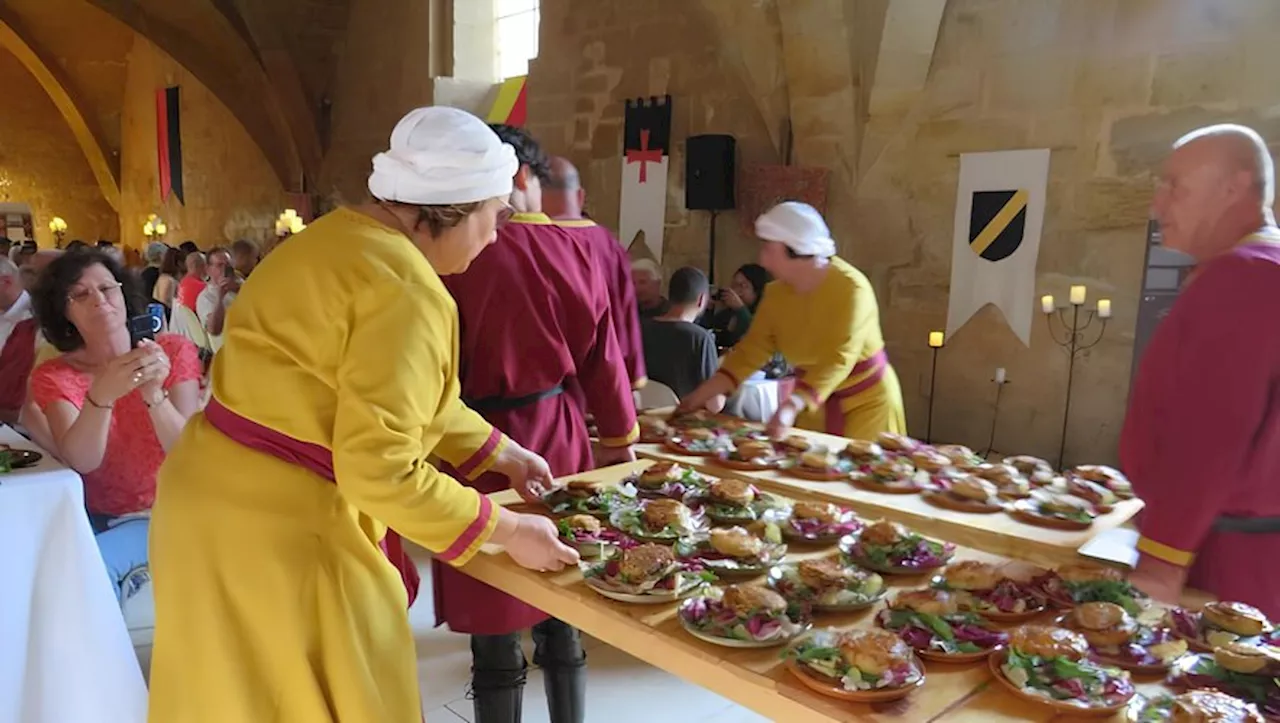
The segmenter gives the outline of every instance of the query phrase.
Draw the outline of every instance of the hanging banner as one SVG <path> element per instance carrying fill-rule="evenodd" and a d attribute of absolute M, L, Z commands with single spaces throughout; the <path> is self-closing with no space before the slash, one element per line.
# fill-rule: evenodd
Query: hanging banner
<path fill-rule="evenodd" d="M 961 154 L 954 230 L 953 253 L 946 335 L 950 338 L 987 304 L 993 304 L 1001 311 L 1012 332 L 1029 347 L 1034 308 L 1036 270 L 1044 213 L 1050 150 L 1040 149 L 983 153 Z"/>
<path fill-rule="evenodd" d="M 640 233 L 651 255 L 660 263 L 662 256 L 666 200 L 667 171 L 669 166 L 671 118 L 671 96 L 626 100 L 619 228 L 619 240 L 629 249 Z"/>
<path fill-rule="evenodd" d="M 494 124 L 503 124 L 516 127 L 525 127 L 527 119 L 527 75 L 507 79 L 498 85 L 498 92 L 493 105 L 487 117 L 487 122 Z"/>
<path fill-rule="evenodd" d="M 180 118 L 180 89 L 176 86 L 158 90 L 156 96 L 157 118 L 158 177 L 162 204 L 166 202 L 172 193 L 180 203 L 185 203 L 182 164 L 182 154 Z"/>

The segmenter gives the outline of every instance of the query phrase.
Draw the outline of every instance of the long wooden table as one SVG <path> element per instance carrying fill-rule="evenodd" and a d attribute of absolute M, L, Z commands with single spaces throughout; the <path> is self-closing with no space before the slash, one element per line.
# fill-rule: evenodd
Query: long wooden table
<path fill-rule="evenodd" d="M 586 586 L 578 569 L 554 573 L 537 573 L 520 568 L 493 546 L 487 546 L 462 571 L 546 611 L 610 645 L 695 684 L 702 686 L 776 721 L 815 723 L 848 723 L 856 721 L 891 721 L 908 723 L 1033 720 L 1040 721 L 1058 720 L 1046 709 L 1022 702 L 995 686 L 985 663 L 962 665 L 928 663 L 925 685 L 901 702 L 881 705 L 847 703 L 814 694 L 792 678 L 779 657 L 781 648 L 738 650 L 707 644 L 685 633 L 675 616 L 679 604 L 637 605 L 609 601 Z M 839 628 L 871 626 L 876 609 L 852 614 L 819 614 L 814 624 Z M 570 478 L 614 483 L 653 463 L 646 460 L 574 476 Z M 885 577 L 891 588 L 911 588 L 927 584 L 928 576 Z M 498 504 L 532 512 L 511 491 L 492 495 Z M 959 547 L 956 559 L 1008 560 L 970 548 Z M 832 553 L 828 550 L 794 551 L 787 559 L 800 559 Z M 801 490 L 792 496 L 799 499 L 815 499 Z"/>
<path fill-rule="evenodd" d="M 1097 535 L 1124 525 L 1141 510 L 1143 503 L 1138 499 L 1122 501 L 1110 512 L 1099 516 L 1090 529 L 1083 531 L 1063 531 L 1028 525 L 1004 513 L 976 514 L 943 509 L 926 502 L 921 495 L 890 494 L 864 490 L 847 481 L 819 482 L 798 479 L 780 471 L 738 471 L 719 466 L 709 458 L 680 454 L 663 445 L 646 444 L 636 446 L 637 456 L 657 460 L 674 461 L 714 476 L 744 479 L 767 491 L 827 501 L 848 507 L 865 517 L 891 519 L 911 526 L 923 533 L 992 553 L 1049 566 L 1079 560 L 1078 549 Z M 843 449 L 849 440 L 831 435 L 796 430 L 817 445 L 835 451 Z"/>

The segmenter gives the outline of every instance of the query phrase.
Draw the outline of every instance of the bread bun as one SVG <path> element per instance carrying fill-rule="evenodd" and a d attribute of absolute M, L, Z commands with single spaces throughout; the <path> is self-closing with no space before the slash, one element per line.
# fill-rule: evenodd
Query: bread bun
<path fill-rule="evenodd" d="M 958 603 L 948 591 L 929 588 L 923 588 L 914 590 L 906 590 L 899 593 L 889 607 L 893 608 L 904 609 L 926 614 L 941 616 L 953 614 L 958 611 Z"/>
<path fill-rule="evenodd" d="M 718 553 L 732 557 L 741 558 L 756 558 L 764 548 L 764 542 L 739 526 L 726 529 L 715 529 L 710 532 L 709 542 L 712 548 Z"/>
<path fill-rule="evenodd" d="M 756 440 L 742 440 L 736 447 L 736 453 L 741 459 L 748 460 L 767 458 L 775 454 L 773 446 L 769 442 Z"/>
<path fill-rule="evenodd" d="M 654 544 L 645 544 L 623 551 L 619 564 L 619 570 L 622 575 L 634 580 L 648 580 L 667 571 L 675 561 L 674 553 L 670 547 Z"/>
<path fill-rule="evenodd" d="M 1004 498 L 1013 499 L 1022 499 L 1030 496 L 1031 492 L 1030 482 L 1020 475 L 1015 477 L 1010 478 L 1003 482 L 995 482 L 997 489 L 997 495 Z"/>
<path fill-rule="evenodd" d="M 583 530 L 590 533 L 597 533 L 601 531 L 602 527 L 601 522 L 596 518 L 590 515 L 582 514 L 576 514 L 563 519 L 563 523 L 571 529 L 579 530 Z"/>
<path fill-rule="evenodd" d="M 851 440 L 844 450 L 844 454 L 856 460 L 864 460 L 872 458 L 877 458 L 883 455 L 883 448 L 874 442 L 863 440 Z"/>
<path fill-rule="evenodd" d="M 1000 569 L 989 563 L 973 560 L 965 560 L 949 564 L 942 574 L 948 586 L 954 589 L 968 591 L 981 591 L 994 589 L 1004 577 Z"/>
<path fill-rule="evenodd" d="M 1067 480 L 1067 489 L 1071 493 L 1099 505 L 1113 505 L 1119 500 L 1114 492 L 1103 485 L 1078 477 L 1072 477 Z"/>
<path fill-rule="evenodd" d="M 910 438 L 903 435 L 887 432 L 883 432 L 878 435 L 877 442 L 884 450 L 899 452 L 911 451 L 918 444 Z"/>
<path fill-rule="evenodd" d="M 821 502 L 799 501 L 793 505 L 791 516 L 796 519 L 813 520 L 827 524 L 831 524 L 838 521 L 842 513 L 841 509 L 833 504 Z"/>
<path fill-rule="evenodd" d="M 687 530 L 690 526 L 691 516 L 691 510 L 677 499 L 651 499 L 643 505 L 641 512 L 642 521 L 648 529 L 657 531 L 669 526 L 673 527 L 679 530 Z"/>
<path fill-rule="evenodd" d="M 894 480 L 904 480 L 909 478 L 913 475 L 915 470 L 909 461 L 901 458 L 881 458 L 870 465 L 870 473 L 880 478 Z"/>
<path fill-rule="evenodd" d="M 1080 634 L 1065 628 L 1035 625 L 1024 625 L 1010 632 L 1010 647 L 1024 655 L 1047 658 L 1062 657 L 1075 661 L 1083 660 L 1089 655 L 1088 641 Z"/>
<path fill-rule="evenodd" d="M 1010 464 L 1023 474 L 1028 476 L 1047 473 L 1052 475 L 1053 471 L 1053 467 L 1046 461 L 1040 458 L 1027 455 L 1018 455 L 1007 458 L 1003 460 L 1005 464 Z"/>
<path fill-rule="evenodd" d="M 836 466 L 838 461 L 836 456 L 827 452 L 810 451 L 803 454 L 800 458 L 800 465 L 807 469 L 818 471 L 826 471 L 833 470 Z"/>
<path fill-rule="evenodd" d="M 1102 581 L 1121 581 L 1125 579 L 1124 573 L 1117 569 L 1088 563 L 1067 563 L 1060 566 L 1057 570 L 1058 576 L 1065 582 L 1072 582 L 1076 583 Z"/>
<path fill-rule="evenodd" d="M 756 497 L 754 490 L 751 485 L 746 482 L 735 479 L 718 479 L 709 486 L 709 492 L 712 499 L 725 503 L 744 506 L 750 504 Z"/>
<path fill-rule="evenodd" d="M 973 473 L 1000 486 L 1011 483 L 1015 480 L 1022 477 L 1021 473 L 1012 465 L 1004 464 L 981 464 L 976 467 Z"/>
<path fill-rule="evenodd" d="M 637 421 L 642 431 L 648 436 L 661 436 L 666 434 L 670 431 L 670 427 L 667 421 L 661 418 L 645 415 L 641 415 Z"/>
<path fill-rule="evenodd" d="M 1245 674 L 1259 674 L 1269 670 L 1280 669 L 1280 648 L 1268 646 L 1255 646 L 1236 642 L 1215 648 L 1213 653 L 1215 662 L 1220 666 L 1230 671 Z"/>
<path fill-rule="evenodd" d="M 1167 723 L 1264 723 L 1265 719 L 1254 705 L 1227 694 L 1213 690 L 1193 690 L 1175 697 Z"/>
<path fill-rule="evenodd" d="M 577 498 L 587 498 L 599 494 L 605 490 L 605 485 L 599 482 L 583 480 L 572 480 L 567 483 L 565 487 L 565 491 L 569 496 Z"/>
<path fill-rule="evenodd" d="M 990 502 L 997 492 L 996 486 L 990 482 L 972 475 L 965 475 L 954 478 L 948 491 L 954 496 L 962 499 L 985 503 Z"/>
<path fill-rule="evenodd" d="M 974 453 L 972 449 L 962 445 L 951 444 L 949 445 L 941 445 L 936 448 L 938 452 L 949 458 L 955 465 L 970 468 L 975 466 L 975 461 L 978 456 Z"/>
<path fill-rule="evenodd" d="M 1076 607 L 1071 614 L 1072 627 L 1083 634 L 1091 645 L 1103 647 L 1122 645 L 1130 640 L 1137 629 L 1137 623 L 1121 606 L 1107 602 L 1089 602 Z"/>
<path fill-rule="evenodd" d="M 1205 621 L 1216 627 L 1239 636 L 1248 637 L 1259 635 L 1270 629 L 1271 625 L 1265 614 L 1255 607 L 1240 602 L 1211 602 L 1204 605 L 1201 612 Z"/>
<path fill-rule="evenodd" d="M 685 469 L 677 463 L 667 461 L 655 463 L 641 472 L 637 481 L 642 487 L 659 487 L 670 482 L 676 482 L 682 479 Z"/>
<path fill-rule="evenodd" d="M 685 436 L 690 440 L 695 441 L 712 441 L 716 439 L 717 435 L 712 429 L 704 428 L 694 428 L 685 432 Z"/>
<path fill-rule="evenodd" d="M 895 667 L 912 661 L 913 655 L 910 647 L 895 633 L 883 629 L 851 629 L 840 637 L 839 648 L 846 663 L 870 675 L 878 676 Z"/>
<path fill-rule="evenodd" d="M 791 435 L 782 440 L 780 444 L 790 450 L 797 452 L 804 452 L 810 450 L 813 446 L 811 441 L 807 437 L 800 435 Z"/>
<path fill-rule="evenodd" d="M 885 520 L 881 520 L 872 523 L 863 530 L 860 536 L 861 541 L 871 545 L 884 546 L 895 544 L 906 537 L 908 533 L 907 528 L 898 523 Z"/>
<path fill-rule="evenodd" d="M 1040 511 L 1044 514 L 1074 515 L 1080 513 L 1086 513 L 1093 517 L 1092 506 L 1084 500 L 1070 495 L 1050 494 L 1043 494 L 1036 497 L 1040 507 Z"/>
<path fill-rule="evenodd" d="M 755 585 L 732 585 L 724 589 L 722 601 L 725 606 L 744 618 L 759 612 L 771 614 L 781 614 L 787 610 L 787 602 L 781 595 L 769 589 Z"/>
<path fill-rule="evenodd" d="M 841 564 L 837 559 L 829 557 L 802 561 L 797 566 L 797 573 L 802 582 L 807 586 L 815 590 L 825 590 L 833 588 L 843 587 L 851 577 L 850 570 Z"/>
<path fill-rule="evenodd" d="M 911 453 L 910 458 L 914 466 L 918 469 L 930 472 L 938 472 L 951 465 L 951 460 L 944 455 L 932 449 L 922 448 Z"/>

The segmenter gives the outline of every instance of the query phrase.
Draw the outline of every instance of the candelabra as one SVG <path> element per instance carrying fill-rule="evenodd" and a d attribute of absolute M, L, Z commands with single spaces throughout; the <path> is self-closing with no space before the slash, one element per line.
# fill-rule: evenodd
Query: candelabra
<path fill-rule="evenodd" d="M 932 353 L 932 359 L 929 390 L 929 395 L 926 436 L 925 443 L 932 443 L 932 421 L 934 405 L 937 361 L 939 351 L 944 345 L 944 333 L 940 331 L 930 331 L 928 338 L 928 344 Z"/>
<path fill-rule="evenodd" d="M 63 248 L 63 243 L 68 226 L 65 220 L 60 217 L 54 216 L 49 223 L 49 227 L 55 238 L 55 248 L 59 249 Z"/>
<path fill-rule="evenodd" d="M 1100 343 L 1112 312 L 1110 299 L 1099 299 L 1096 310 L 1084 310 L 1085 318 L 1081 324 L 1081 307 L 1085 304 L 1086 291 L 1084 286 L 1071 286 L 1069 295 L 1070 321 L 1068 326 L 1066 307 L 1056 306 L 1051 295 L 1042 296 L 1041 306 L 1047 321 L 1051 338 L 1068 352 L 1068 366 L 1065 398 L 1058 464 L 1059 468 L 1063 468 L 1071 401 L 1075 357 Z M 1096 336 L 1090 341 L 1086 341 L 1086 332 L 1092 327 L 1095 319 L 1100 321 Z M 1055 315 L 1063 330 L 1065 336 L 1060 340 L 1055 332 L 1054 320 Z"/>

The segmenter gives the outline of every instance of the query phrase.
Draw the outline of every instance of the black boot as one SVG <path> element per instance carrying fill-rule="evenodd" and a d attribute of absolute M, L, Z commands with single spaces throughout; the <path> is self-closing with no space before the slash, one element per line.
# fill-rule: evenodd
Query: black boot
<path fill-rule="evenodd" d="M 527 663 L 520 645 L 520 634 L 487 636 L 471 636 L 471 646 L 473 657 L 471 690 L 475 719 L 475 723 L 520 723 L 522 716 L 522 701 Z"/>
<path fill-rule="evenodd" d="M 534 662 L 542 669 L 551 723 L 585 723 L 586 656 L 582 648 L 579 632 L 574 628 L 558 620 L 551 618 L 533 627 L 533 637 L 535 644 Z"/>

